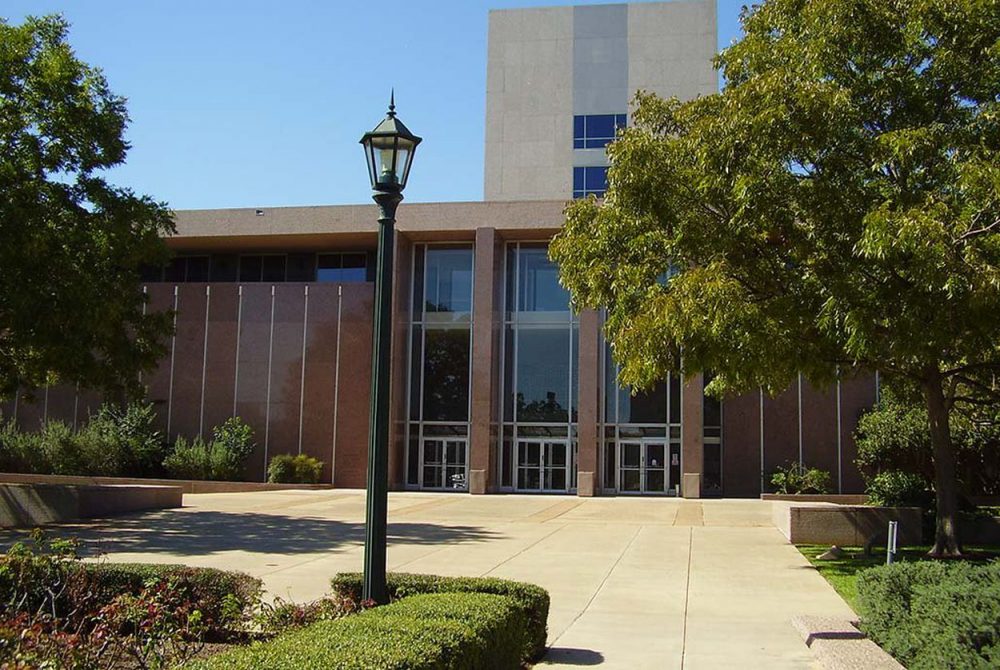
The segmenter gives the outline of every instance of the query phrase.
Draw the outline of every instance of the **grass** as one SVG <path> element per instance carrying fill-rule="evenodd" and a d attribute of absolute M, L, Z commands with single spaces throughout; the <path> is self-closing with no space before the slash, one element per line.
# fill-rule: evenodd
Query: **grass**
<path fill-rule="evenodd" d="M 862 547 L 843 547 L 844 556 L 836 560 L 817 560 L 818 556 L 830 548 L 826 545 L 797 545 L 798 549 L 830 584 L 855 612 L 857 612 L 857 574 L 867 568 L 885 564 L 886 556 L 884 548 L 875 548 L 871 556 L 865 556 Z M 903 547 L 897 551 L 897 561 L 913 561 L 932 560 L 926 556 L 930 546 Z M 965 547 L 965 551 L 970 554 L 970 561 L 980 563 L 1000 557 L 1000 550 L 996 547 Z"/>

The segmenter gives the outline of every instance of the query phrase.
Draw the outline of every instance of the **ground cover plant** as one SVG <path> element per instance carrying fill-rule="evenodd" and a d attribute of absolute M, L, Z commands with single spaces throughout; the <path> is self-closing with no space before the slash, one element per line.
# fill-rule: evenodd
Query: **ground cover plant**
<path fill-rule="evenodd" d="M 413 595 L 353 616 L 318 623 L 245 648 L 233 650 L 184 666 L 193 670 L 290 670 L 302 668 L 341 668 L 348 669 L 379 668 L 385 670 L 514 670 L 521 667 L 522 654 L 530 634 L 523 618 L 523 611 L 514 598 L 490 593 L 446 592 Z"/>
<path fill-rule="evenodd" d="M 857 583 L 859 574 L 866 569 L 883 565 L 887 562 L 884 548 L 876 550 L 867 555 L 862 547 L 842 547 L 843 554 L 841 558 L 830 560 L 818 560 L 818 556 L 830 549 L 828 545 L 797 545 L 798 549 L 848 604 L 853 610 L 858 611 L 857 594 Z M 992 547 L 970 546 L 968 548 L 969 557 L 964 560 L 974 564 L 982 564 L 992 560 L 1000 560 L 1000 548 Z M 927 556 L 928 546 L 901 547 L 897 553 L 897 562 L 935 562 Z"/>
<path fill-rule="evenodd" d="M 548 613 L 550 602 L 549 593 L 537 585 L 493 578 L 449 577 L 402 573 L 388 573 L 387 578 L 387 589 L 391 601 L 417 594 L 432 593 L 486 593 L 510 597 L 514 600 L 528 628 L 521 660 L 527 661 L 539 659 L 545 650 Z M 334 594 L 359 600 L 362 592 L 363 577 L 360 573 L 342 573 L 333 578 L 331 584 Z"/>
<path fill-rule="evenodd" d="M 41 667 L 86 670 L 101 668 L 157 668 L 186 660 L 203 651 L 206 644 L 244 642 L 260 600 L 261 581 L 241 573 L 172 565 L 125 564 L 80 561 L 77 542 L 46 538 L 36 530 L 29 541 L 15 542 L 0 559 L 0 666 L 15 668 Z"/>
<path fill-rule="evenodd" d="M 1000 562 L 994 561 L 978 565 L 965 561 L 917 561 L 896 563 L 868 569 L 858 574 L 857 602 L 862 630 L 910 670 L 937 670 L 941 669 L 984 670 L 1000 667 Z"/>

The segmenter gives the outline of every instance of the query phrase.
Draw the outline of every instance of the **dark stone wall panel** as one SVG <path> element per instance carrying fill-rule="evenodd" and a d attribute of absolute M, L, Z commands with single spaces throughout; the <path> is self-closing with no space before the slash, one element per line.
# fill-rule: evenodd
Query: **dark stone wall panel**
<path fill-rule="evenodd" d="M 760 495 L 760 397 L 758 392 L 744 394 L 725 398 L 723 402 L 723 430 L 722 434 L 723 456 L 723 492 L 726 497 L 754 497 Z"/>

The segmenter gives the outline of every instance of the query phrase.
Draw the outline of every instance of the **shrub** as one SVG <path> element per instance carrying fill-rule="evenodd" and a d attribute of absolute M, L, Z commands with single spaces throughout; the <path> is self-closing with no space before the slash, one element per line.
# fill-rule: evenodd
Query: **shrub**
<path fill-rule="evenodd" d="M 875 641 L 911 670 L 946 668 L 978 669 L 995 668 L 1000 662 L 1000 563 L 981 565 L 924 561 L 883 566 L 863 571 L 858 577 L 858 603 L 862 629 Z"/>
<path fill-rule="evenodd" d="M 253 429 L 239 417 L 231 417 L 221 425 L 213 428 L 213 441 L 226 455 L 228 472 L 232 474 L 231 479 L 242 478 L 245 472 L 245 466 L 248 459 L 256 447 Z"/>
<path fill-rule="evenodd" d="M 0 425 L 0 470 L 7 472 L 12 472 L 34 474 L 47 474 L 51 472 L 51 466 L 48 461 L 46 452 L 41 449 L 41 436 L 37 433 L 21 432 L 12 420 Z"/>
<path fill-rule="evenodd" d="M 520 611 L 511 598 L 483 593 L 440 593 L 420 595 L 334 621 L 322 621 L 313 625 L 246 648 L 230 651 L 187 666 L 196 670 L 277 670 L 307 668 L 380 668 L 384 670 L 478 670 L 513 670 L 520 667 L 520 652 L 525 632 L 520 619 Z"/>
<path fill-rule="evenodd" d="M 387 586 L 390 599 L 394 600 L 417 594 L 430 593 L 450 593 L 459 592 L 486 593 L 505 596 L 513 599 L 527 625 L 528 633 L 522 655 L 524 661 L 540 658 L 545 650 L 548 614 L 550 601 L 548 593 L 541 587 L 531 584 L 494 578 L 450 577 L 402 573 L 390 573 L 387 577 Z M 363 577 L 361 573 L 341 573 L 332 579 L 331 583 L 334 593 L 357 601 L 362 597 Z"/>
<path fill-rule="evenodd" d="M 78 563 L 75 568 L 72 590 L 74 600 L 87 598 L 90 607 L 107 605 L 123 594 L 139 595 L 148 584 L 168 581 L 195 603 L 203 618 L 202 622 L 211 637 L 225 637 L 240 625 L 259 604 L 262 591 L 262 580 L 240 572 L 166 564 L 118 563 Z"/>
<path fill-rule="evenodd" d="M 37 474 L 88 475 L 103 476 L 156 476 L 162 473 L 162 461 L 167 449 L 162 436 L 154 427 L 156 415 L 152 404 L 133 403 L 122 407 L 106 403 L 80 430 L 74 432 L 70 426 L 60 421 L 48 421 L 36 432 L 20 432 L 12 422 L 6 423 L 0 430 L 0 468 L 7 471 Z"/>
<path fill-rule="evenodd" d="M 246 460 L 256 446 L 253 440 L 253 432 L 251 427 L 237 417 L 233 417 L 213 429 L 213 438 L 208 442 L 197 436 L 190 442 L 183 437 L 178 437 L 172 451 L 162 462 L 171 478 L 228 481 L 240 480 L 244 477 Z"/>
<path fill-rule="evenodd" d="M 868 503 L 872 505 L 893 507 L 902 506 L 915 506 L 930 510 L 934 501 L 933 492 L 929 491 L 925 479 L 919 475 L 895 470 L 880 473 L 868 479 L 866 491 L 868 495 Z"/>
<path fill-rule="evenodd" d="M 314 484 L 319 483 L 322 471 L 323 462 L 304 454 L 293 456 L 289 454 L 279 454 L 272 458 L 268 467 L 268 481 L 274 483 L 289 483 Z"/>
<path fill-rule="evenodd" d="M 291 628 L 299 628 L 321 621 L 334 620 L 361 611 L 374 604 L 369 601 L 364 603 L 359 603 L 349 598 L 337 596 L 329 596 L 307 603 L 286 602 L 279 598 L 269 604 L 262 604 L 260 613 L 256 616 L 256 625 L 262 632 L 273 634 L 284 632 Z"/>
<path fill-rule="evenodd" d="M 815 468 L 810 468 L 795 462 L 791 462 L 785 467 L 778 466 L 770 479 L 777 493 L 784 494 L 823 494 L 830 492 L 831 476 L 829 472 Z"/>

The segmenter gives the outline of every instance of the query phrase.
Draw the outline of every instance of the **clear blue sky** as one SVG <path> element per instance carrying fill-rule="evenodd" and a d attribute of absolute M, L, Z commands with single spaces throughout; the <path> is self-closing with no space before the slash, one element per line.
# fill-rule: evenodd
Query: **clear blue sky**
<path fill-rule="evenodd" d="M 489 8 L 596 3 L 543 0 L 386 0 L 382 2 L 303 0 L 149 0 L 3 0 L 0 16 L 17 25 L 25 16 L 62 12 L 72 24 L 70 39 L 80 58 L 103 69 L 113 91 L 129 99 L 131 149 L 126 165 L 112 172 L 112 181 L 167 202 L 174 209 L 368 203 L 370 193 L 358 139 L 383 117 L 390 87 L 395 85 L 398 113 L 411 130 L 426 139 L 417 154 L 406 196 L 410 202 L 482 200 L 487 20 Z M 719 46 L 725 46 L 739 34 L 740 0 L 719 0 Z"/>

